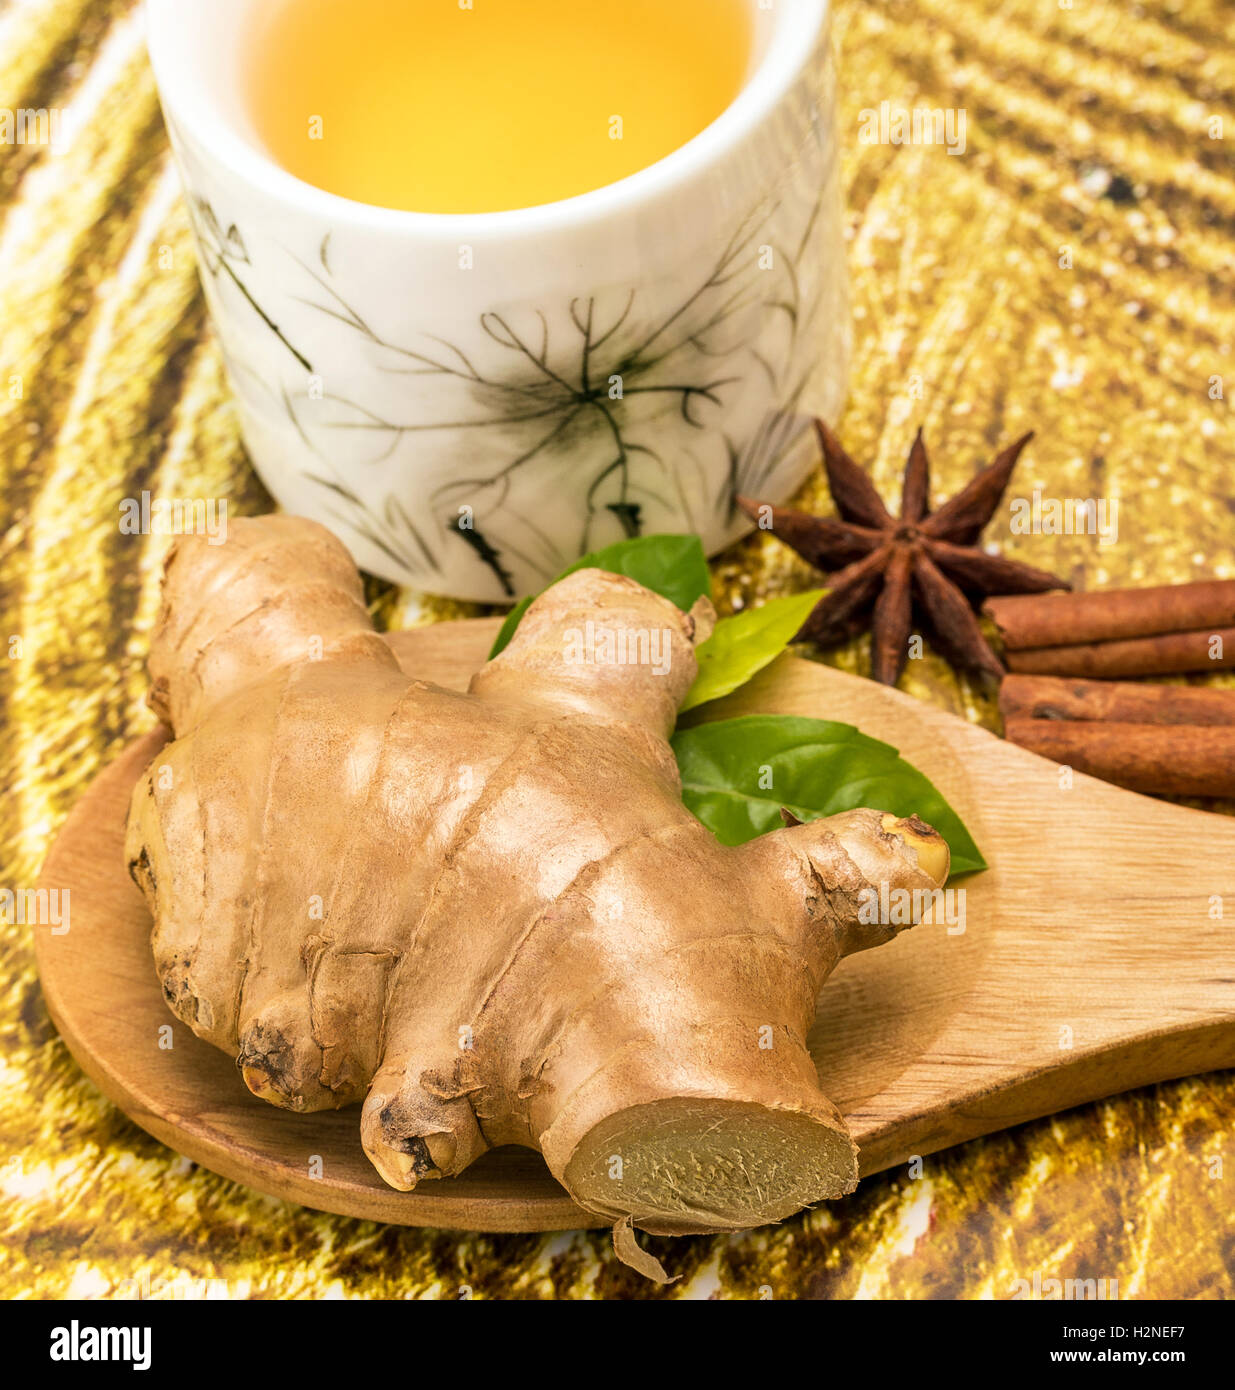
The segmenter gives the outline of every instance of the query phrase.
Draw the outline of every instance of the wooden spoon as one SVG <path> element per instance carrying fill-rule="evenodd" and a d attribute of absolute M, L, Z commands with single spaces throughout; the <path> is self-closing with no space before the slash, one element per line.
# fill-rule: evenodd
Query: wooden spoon
<path fill-rule="evenodd" d="M 892 944 L 845 961 L 823 989 L 810 1045 L 826 1091 L 846 1115 L 860 1146 L 865 1175 L 986 1133 L 1132 1087 L 1235 1064 L 1235 821 L 1126 792 L 1077 773 L 1068 786 L 1057 766 L 944 712 L 875 683 L 786 656 L 735 695 L 697 712 L 706 719 L 761 712 L 838 719 L 892 744 L 933 781 L 967 823 L 992 868 L 962 881 L 964 922 L 920 926 Z M 556 1230 L 604 1224 L 572 1203 L 532 1150 L 495 1150 L 462 1175 L 403 1195 L 385 1186 L 361 1150 L 357 1109 L 297 1117 L 249 1095 L 229 1058 L 192 1035 L 165 1007 L 149 953 L 149 915 L 124 866 L 123 833 L 131 788 L 162 742 L 157 731 L 135 742 L 88 789 L 52 848 L 39 887 L 70 891 L 69 932 L 34 927 L 43 991 L 53 1020 L 82 1068 L 117 1105 L 152 1135 L 210 1169 L 273 1195 L 327 1211 L 395 1223 L 490 1231 Z M 499 624 L 488 620 L 434 626 L 389 638 L 408 673 L 460 690 L 485 659 Z"/>

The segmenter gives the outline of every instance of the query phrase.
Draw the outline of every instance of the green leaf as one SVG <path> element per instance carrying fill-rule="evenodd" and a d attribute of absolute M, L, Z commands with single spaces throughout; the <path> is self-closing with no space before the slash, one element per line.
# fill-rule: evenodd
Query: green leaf
<path fill-rule="evenodd" d="M 763 606 L 720 620 L 710 638 L 695 650 L 700 672 L 680 707 L 681 712 L 728 694 L 742 686 L 786 649 L 826 591 L 816 590 L 768 601 Z"/>
<path fill-rule="evenodd" d="M 518 602 L 506 618 L 491 649 L 488 659 L 492 660 L 508 645 L 516 629 L 536 596 L 528 596 Z"/>
<path fill-rule="evenodd" d="M 619 542 L 582 557 L 557 576 L 553 583 L 581 569 L 594 568 L 629 577 L 671 601 L 683 611 L 688 611 L 699 597 L 710 594 L 710 577 L 699 537 L 667 534 L 635 538 Z M 506 619 L 489 654 L 491 660 L 505 649 L 535 596 L 521 600 Z"/>
<path fill-rule="evenodd" d="M 682 778 L 684 803 L 723 843 L 735 846 L 781 826 L 780 808 L 785 807 L 803 822 L 864 806 L 906 817 L 915 813 L 943 835 L 951 850 L 953 877 L 986 868 L 985 860 L 959 817 L 924 775 L 902 759 L 892 746 L 870 737 L 848 724 L 790 716 L 758 715 L 703 724 L 677 733 L 672 740 Z"/>

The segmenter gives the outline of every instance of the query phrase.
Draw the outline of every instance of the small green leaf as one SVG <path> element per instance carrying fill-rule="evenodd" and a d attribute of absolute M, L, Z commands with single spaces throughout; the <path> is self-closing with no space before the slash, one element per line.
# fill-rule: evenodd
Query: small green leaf
<path fill-rule="evenodd" d="M 985 861 L 961 819 L 929 781 L 889 745 L 865 735 L 849 724 L 790 716 L 758 715 L 700 725 L 674 734 L 673 745 L 682 778 L 684 803 L 724 844 L 737 845 L 781 826 L 782 806 L 803 822 L 864 806 L 906 817 L 915 813 L 941 833 L 951 849 L 953 877 L 986 868 Z"/>
<path fill-rule="evenodd" d="M 826 591 L 816 590 L 768 601 L 763 606 L 720 620 L 710 638 L 695 650 L 700 672 L 680 707 L 681 712 L 728 694 L 742 686 L 786 649 Z"/>
<path fill-rule="evenodd" d="M 507 616 L 490 651 L 488 660 L 492 660 L 505 649 L 526 612 L 536 596 L 528 596 L 518 602 Z"/>
<path fill-rule="evenodd" d="M 620 542 L 582 557 L 557 576 L 553 583 L 581 569 L 596 568 L 631 578 L 666 598 L 687 612 L 699 597 L 710 594 L 710 578 L 701 544 L 697 536 L 666 535 L 640 537 Z M 525 598 L 510 612 L 497 637 L 488 658 L 493 659 L 507 646 L 533 599 Z"/>

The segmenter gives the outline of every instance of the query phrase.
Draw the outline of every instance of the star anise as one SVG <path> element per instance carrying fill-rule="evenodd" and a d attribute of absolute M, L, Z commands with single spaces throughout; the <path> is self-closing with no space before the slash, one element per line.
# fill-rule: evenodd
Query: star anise
<path fill-rule="evenodd" d="M 798 637 L 821 646 L 834 646 L 872 627 L 872 677 L 894 686 L 905 667 L 916 611 L 933 643 L 955 666 L 999 680 L 1005 670 L 983 634 L 974 609 L 987 596 L 1071 588 L 1053 574 L 984 551 L 977 541 L 1000 504 L 1016 464 L 1032 433 L 1017 440 L 955 495 L 933 512 L 929 508 L 929 462 L 921 431 L 916 435 L 905 469 L 899 518 L 890 514 L 871 481 L 821 420 L 817 424 L 827 475 L 839 518 L 821 517 L 737 498 L 745 513 L 765 527 L 770 513 L 772 532 L 816 568 L 831 573 L 829 591 L 812 612 Z"/>

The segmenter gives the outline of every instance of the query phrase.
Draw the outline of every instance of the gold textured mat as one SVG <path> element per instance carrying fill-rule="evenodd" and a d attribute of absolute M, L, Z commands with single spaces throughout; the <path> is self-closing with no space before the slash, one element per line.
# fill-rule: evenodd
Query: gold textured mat
<path fill-rule="evenodd" d="M 836 13 L 857 339 L 853 389 L 841 436 L 890 494 L 915 425 L 926 425 L 940 494 L 949 493 L 1005 438 L 1036 428 L 1017 491 L 1120 499 L 1118 544 L 1065 535 L 1027 555 L 1089 586 L 1235 574 L 1235 77 L 1235 23 L 1227 0 L 962 0 L 843 0 Z M 891 1173 L 866 1182 L 855 1197 L 755 1235 L 647 1242 L 683 1280 L 662 1292 L 617 1264 L 603 1236 L 480 1237 L 377 1227 L 272 1202 L 195 1168 L 142 1134 L 83 1079 L 46 1019 L 25 926 L 1 926 L 0 1296 L 461 1297 L 1012 1297 L 1022 1279 L 1115 1278 L 1121 1297 L 1230 1297 L 1235 1291 L 1235 1158 L 1229 1152 L 1235 1078 L 1218 1075 L 1154 1088 L 927 1159 L 920 1177 Z M 80 789 L 123 743 L 147 725 L 142 664 L 164 541 L 119 533 L 120 502 L 141 493 L 227 497 L 237 513 L 268 505 L 243 456 L 198 290 L 193 255 L 132 0 L 0 0 L 0 112 L 70 107 L 76 136 L 61 147 L 0 143 L 0 692 L 0 888 L 31 887 L 48 844 Z M 862 112 L 886 102 L 966 110 L 966 152 L 861 143 Z M 807 570 L 773 544 L 748 541 L 717 564 L 718 590 L 729 601 L 806 586 Z M 937 661 L 913 662 L 904 688 L 980 720 L 992 714 Z M 455 616 L 459 606 L 374 589 L 375 605 L 390 624 Z M 860 647 L 834 658 L 861 669 Z M 802 500 L 826 505 L 818 485 Z"/>

